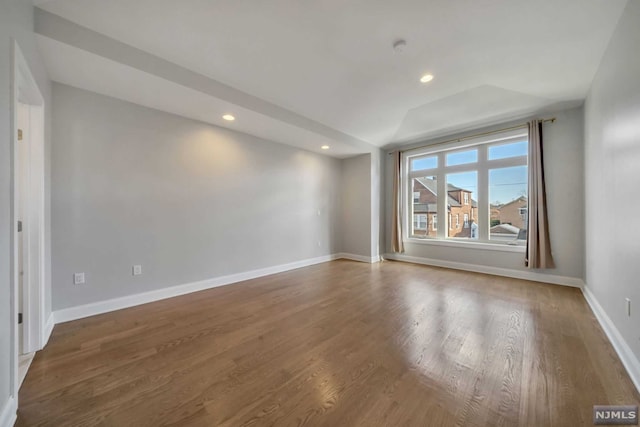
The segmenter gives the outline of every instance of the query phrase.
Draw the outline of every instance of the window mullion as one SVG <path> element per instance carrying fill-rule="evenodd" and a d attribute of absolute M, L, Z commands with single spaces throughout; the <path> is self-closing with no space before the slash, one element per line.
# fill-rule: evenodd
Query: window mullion
<path fill-rule="evenodd" d="M 478 147 L 478 200 L 477 220 L 478 224 L 478 240 L 483 241 L 489 241 L 489 184 L 487 158 L 488 149 L 486 145 L 482 145 Z"/>
<path fill-rule="evenodd" d="M 445 153 L 438 153 L 438 163 L 439 167 L 436 175 L 437 183 L 437 214 L 440 221 L 446 216 L 447 210 L 446 176 L 443 168 L 445 157 Z M 443 226 L 439 226 L 436 235 L 438 239 L 446 239 L 447 228 Z"/>

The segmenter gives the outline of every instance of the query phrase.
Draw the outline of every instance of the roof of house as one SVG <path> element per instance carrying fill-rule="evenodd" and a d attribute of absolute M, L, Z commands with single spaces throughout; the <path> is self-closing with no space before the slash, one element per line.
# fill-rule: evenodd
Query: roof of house
<path fill-rule="evenodd" d="M 490 232 L 496 234 L 503 234 L 516 235 L 519 233 L 520 229 L 510 224 L 499 224 L 492 227 L 490 228 Z"/>
<path fill-rule="evenodd" d="M 498 209 L 500 209 L 516 202 L 521 202 L 525 201 L 526 202 L 528 200 L 527 197 L 523 196 L 521 196 L 508 202 L 504 204 L 498 206 Z"/>
<path fill-rule="evenodd" d="M 428 213 L 437 212 L 437 205 L 434 203 L 414 203 L 413 206 L 413 212 L 416 213 Z"/>
<path fill-rule="evenodd" d="M 433 194 L 437 196 L 437 182 L 435 179 L 425 178 L 416 178 L 416 180 Z M 459 207 L 462 205 L 457 200 L 450 195 L 448 195 L 448 206 Z M 447 184 L 447 191 L 449 192 L 462 190 L 471 193 L 471 191 L 455 186 L 451 184 Z M 471 202 L 472 207 L 477 207 L 477 203 L 472 197 Z M 436 210 L 434 203 L 434 211 Z"/>

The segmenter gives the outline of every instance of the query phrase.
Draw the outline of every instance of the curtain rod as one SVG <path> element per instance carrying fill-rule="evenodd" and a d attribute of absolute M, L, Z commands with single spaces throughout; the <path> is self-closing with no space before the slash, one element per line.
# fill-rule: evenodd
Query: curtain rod
<path fill-rule="evenodd" d="M 485 132 L 467 136 L 466 137 L 456 138 L 436 143 L 414 147 L 410 148 L 406 150 L 395 150 L 387 154 L 390 155 L 397 151 L 403 152 L 406 151 L 435 146 L 448 143 L 455 142 L 460 142 L 466 140 L 494 134 L 522 128 L 527 126 L 527 122 L 522 124 L 492 131 Z M 549 122 L 554 123 L 556 120 L 556 116 L 551 118 L 543 119 L 539 120 L 543 123 Z"/>

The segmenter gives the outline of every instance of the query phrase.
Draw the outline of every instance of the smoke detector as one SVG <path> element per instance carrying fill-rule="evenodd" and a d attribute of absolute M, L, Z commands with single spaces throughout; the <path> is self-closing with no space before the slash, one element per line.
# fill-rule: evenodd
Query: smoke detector
<path fill-rule="evenodd" d="M 399 39 L 393 43 L 393 48 L 396 53 L 402 53 L 406 48 L 407 44 L 405 40 L 403 39 Z"/>

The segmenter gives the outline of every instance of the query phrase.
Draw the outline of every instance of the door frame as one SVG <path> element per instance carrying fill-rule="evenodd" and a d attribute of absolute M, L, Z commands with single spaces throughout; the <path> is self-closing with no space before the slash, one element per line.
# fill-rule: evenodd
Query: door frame
<path fill-rule="evenodd" d="M 15 402 L 17 402 L 19 386 L 18 373 L 19 354 L 34 352 L 43 348 L 46 343 L 45 294 L 45 217 L 44 198 L 45 190 L 44 157 L 45 109 L 44 99 L 17 42 L 12 39 L 11 96 L 11 233 L 10 239 L 12 249 L 10 266 L 12 280 L 10 313 L 12 321 L 11 333 L 13 374 L 11 379 Z M 24 199 L 27 209 L 22 228 L 25 259 L 28 270 L 24 273 L 23 302 L 23 347 L 18 349 L 18 296 L 19 274 L 18 264 L 17 205 L 19 198 L 17 180 L 18 169 L 17 144 L 26 141 L 18 141 L 18 114 L 19 102 L 28 105 L 29 112 L 28 147 L 26 146 L 28 161 Z"/>

